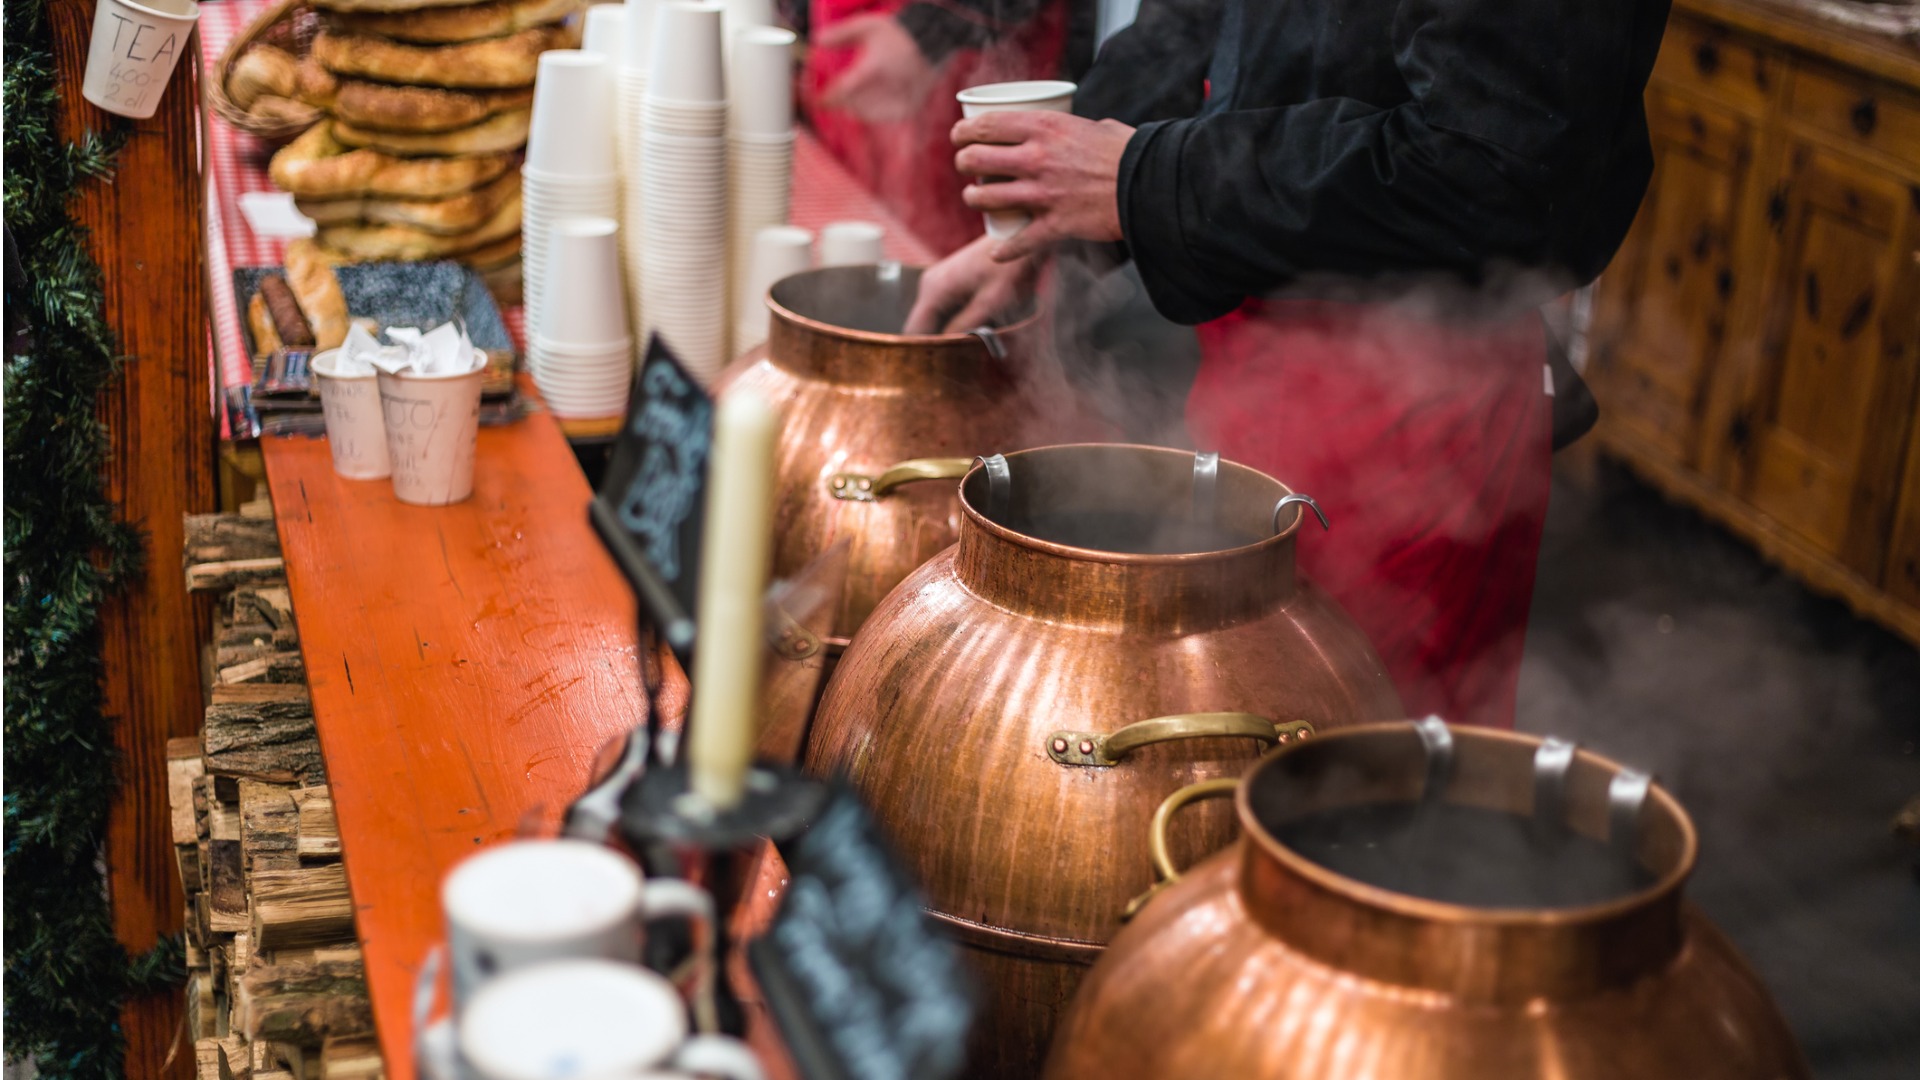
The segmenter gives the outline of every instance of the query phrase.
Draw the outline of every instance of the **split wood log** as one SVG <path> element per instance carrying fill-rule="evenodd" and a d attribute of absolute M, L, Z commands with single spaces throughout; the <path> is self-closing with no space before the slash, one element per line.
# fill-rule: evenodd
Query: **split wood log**
<path fill-rule="evenodd" d="M 323 1042 L 320 1058 L 321 1066 L 320 1072 L 321 1080 L 378 1080 L 383 1074 L 384 1068 L 377 1041 L 373 1038 L 364 1036 L 347 1037 L 331 1036 Z"/>
<path fill-rule="evenodd" d="M 218 1040 L 210 1036 L 196 1037 L 195 1048 L 196 1080 L 233 1080 L 230 1074 L 222 1071 L 222 1062 Z M 193 1011 L 192 984 L 190 980 L 189 987 L 189 1018 L 188 1022 L 190 1030 L 198 1030 L 192 1015 Z"/>
<path fill-rule="evenodd" d="M 195 782 L 205 773 L 200 740 L 190 736 L 170 739 L 167 743 L 168 796 L 172 842 L 177 845 L 194 843 L 198 837 L 193 791 Z"/>
<path fill-rule="evenodd" d="M 186 582 L 189 591 L 218 591 L 241 585 L 268 583 L 283 580 L 285 576 L 284 560 L 277 556 L 268 558 L 256 558 L 197 563 L 186 567 Z"/>
<path fill-rule="evenodd" d="M 241 778 L 240 785 L 241 840 L 245 868 L 249 878 L 263 871 L 294 869 L 301 865 L 297 850 L 299 826 L 299 811 L 292 797 L 292 789 L 282 785 Z"/>
<path fill-rule="evenodd" d="M 234 1080 L 249 1080 L 252 1074 L 251 1053 L 249 1046 L 245 1039 L 238 1035 L 231 1033 L 219 1040 L 218 1046 L 225 1075 Z"/>
<path fill-rule="evenodd" d="M 216 775 L 242 776 L 286 782 L 325 774 L 313 723 L 311 702 L 306 686 L 293 683 L 215 685 L 205 715 L 203 735 L 207 770 Z"/>
<path fill-rule="evenodd" d="M 239 587 L 232 592 L 231 619 L 236 623 L 262 621 L 277 629 L 290 629 L 294 625 L 289 586 L 282 582 L 277 584 L 267 584 Z"/>
<path fill-rule="evenodd" d="M 208 894 L 210 899 L 210 929 L 216 933 L 235 933 L 249 929 L 247 883 L 240 840 L 211 839 L 207 842 L 206 861 L 210 867 Z"/>
<path fill-rule="evenodd" d="M 239 661 L 227 666 L 221 666 L 216 649 L 216 679 L 215 686 L 260 682 L 273 683 L 295 683 L 304 685 L 306 678 L 303 658 L 299 652 L 271 651 L 253 658 Z"/>
<path fill-rule="evenodd" d="M 260 872 L 253 877 L 252 920 L 252 947 L 264 951 L 319 946 L 349 941 L 353 933 L 353 912 L 343 867 L 335 864 Z"/>
<path fill-rule="evenodd" d="M 213 1039 L 217 1036 L 218 1012 L 214 981 L 210 972 L 202 970 L 190 971 L 187 982 L 186 1021 L 188 1034 L 196 1040 L 196 1060 L 200 1055 L 200 1041 Z"/>
<path fill-rule="evenodd" d="M 339 834 L 329 789 L 323 786 L 297 789 L 293 793 L 293 799 L 298 809 L 298 829 L 297 852 L 302 862 L 320 862 L 336 860 L 342 855 Z"/>
<path fill-rule="evenodd" d="M 251 1040 L 264 1039 L 301 1046 L 318 1046 L 329 1036 L 367 1035 L 374 1029 L 363 966 L 352 962 L 326 962 L 255 968 L 236 980 L 235 1013 L 242 1033 Z"/>
<path fill-rule="evenodd" d="M 190 897 L 201 890 L 200 846 L 196 843 L 175 844 L 175 859 L 184 894 Z"/>
<path fill-rule="evenodd" d="M 186 565 L 273 557 L 281 554 L 277 531 L 272 520 L 233 514 L 216 513 L 184 516 L 184 550 Z"/>

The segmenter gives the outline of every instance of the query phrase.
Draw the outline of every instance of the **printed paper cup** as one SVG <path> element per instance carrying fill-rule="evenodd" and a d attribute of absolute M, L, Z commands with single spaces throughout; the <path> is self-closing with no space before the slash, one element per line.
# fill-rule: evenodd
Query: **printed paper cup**
<path fill-rule="evenodd" d="M 318 354 L 310 364 L 318 388 L 334 469 L 340 476 L 351 479 L 377 479 L 389 477 L 391 470 L 382 406 L 376 375 L 346 376 L 336 374 L 336 367 L 343 350 L 333 349 Z"/>
<path fill-rule="evenodd" d="M 401 502 L 435 507 L 460 502 L 472 494 L 481 395 L 485 372 L 484 367 L 463 375 L 425 376 L 409 373 L 377 375 L 395 495 Z"/>
<path fill-rule="evenodd" d="M 190 45 L 189 37 L 199 16 L 199 5 L 192 0 L 97 0 L 82 93 L 86 100 L 109 112 L 136 119 L 152 118 L 176 64 Z"/>

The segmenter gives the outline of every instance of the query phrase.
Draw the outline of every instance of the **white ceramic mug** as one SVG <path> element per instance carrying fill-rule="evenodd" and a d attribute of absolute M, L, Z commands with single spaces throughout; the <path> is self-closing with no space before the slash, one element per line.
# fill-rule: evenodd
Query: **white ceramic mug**
<path fill-rule="evenodd" d="M 988 84 L 967 88 L 956 95 L 965 117 L 970 118 L 987 113 L 1009 111 L 1034 111 L 1071 112 L 1073 96 L 1078 86 L 1071 82 L 1052 80 L 1029 80 Z M 1031 219 L 1027 212 L 1016 210 L 985 212 L 986 232 L 995 239 L 1007 239 L 1018 233 Z M 981 184 L 997 182 L 994 177 L 981 177 Z"/>
<path fill-rule="evenodd" d="M 537 965 L 492 980 L 479 991 L 458 1021 L 459 1056 L 472 1080 L 580 1080 L 584 1078 L 627 1078 L 657 1070 L 718 1076 L 734 1080 L 764 1080 L 764 1072 L 754 1054 L 740 1041 L 720 1035 L 689 1038 L 686 1007 L 667 979 L 644 968 L 605 960 L 566 960 Z"/>
<path fill-rule="evenodd" d="M 633 861 L 599 844 L 573 839 L 511 841 L 480 851 L 455 867 L 446 877 L 440 893 L 447 922 L 454 1006 L 461 1013 L 487 983 L 504 974 L 559 960 L 592 959 L 639 963 L 646 921 L 679 915 L 712 923 L 712 898 L 693 884 L 673 879 L 646 880 Z"/>
<path fill-rule="evenodd" d="M 158 103 L 181 56 L 192 46 L 189 39 L 200 13 L 195 0 L 97 0 L 82 91 L 84 99 L 109 112 L 137 119 L 151 118 L 157 110 Z"/>

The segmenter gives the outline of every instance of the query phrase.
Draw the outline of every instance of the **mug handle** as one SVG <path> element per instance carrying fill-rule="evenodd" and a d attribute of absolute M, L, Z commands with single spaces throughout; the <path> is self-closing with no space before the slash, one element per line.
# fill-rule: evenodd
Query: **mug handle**
<path fill-rule="evenodd" d="M 671 1058 L 670 1065 L 673 1069 L 692 1074 L 720 1076 L 728 1080 L 766 1080 L 765 1071 L 758 1057 L 740 1040 L 724 1035 L 697 1035 L 682 1043 Z"/>
<path fill-rule="evenodd" d="M 681 969 L 668 975 L 670 981 L 680 984 L 691 978 L 693 986 L 693 1013 L 697 1029 L 704 1032 L 718 1030 L 718 1018 L 714 992 L 716 969 L 715 944 L 718 937 L 714 901 L 705 890 L 684 880 L 664 877 L 650 877 L 644 883 L 640 903 L 640 916 L 642 923 L 668 918 L 683 917 L 699 921 L 704 931 L 702 947 Z"/>
<path fill-rule="evenodd" d="M 1235 777 L 1203 781 L 1183 787 L 1166 798 L 1156 810 L 1150 824 L 1149 839 L 1150 854 L 1156 870 L 1162 879 L 1129 903 L 1122 916 L 1123 920 L 1131 920 L 1157 893 L 1181 879 L 1181 871 L 1173 863 L 1168 845 L 1167 831 L 1174 813 L 1193 802 L 1206 799 L 1229 797 L 1236 791 L 1241 781 Z"/>

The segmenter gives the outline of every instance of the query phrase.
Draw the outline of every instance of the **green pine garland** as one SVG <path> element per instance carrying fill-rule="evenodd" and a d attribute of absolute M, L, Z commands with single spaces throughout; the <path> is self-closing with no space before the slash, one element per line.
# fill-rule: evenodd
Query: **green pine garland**
<path fill-rule="evenodd" d="M 4 221 L 25 273 L 26 284 L 6 297 L 10 314 L 23 315 L 29 337 L 20 350 L 10 341 L 4 374 L 5 512 L 4 540 L 5 952 L 5 1044 L 9 1058 L 35 1057 L 41 1074 L 60 1080 L 111 1080 L 122 1075 L 125 1045 L 117 1014 L 126 997 L 179 981 L 180 951 L 176 940 L 133 962 L 114 937 L 105 891 L 103 849 L 116 763 L 109 720 L 102 711 L 99 607 L 104 597 L 138 570 L 143 543 L 137 530 L 115 519 L 101 480 L 109 444 L 95 404 L 118 370 L 104 314 L 101 275 L 66 207 L 82 182 L 107 181 L 125 126 L 69 144 L 60 139 L 55 69 L 45 0 L 6 0 L 4 7 Z"/>

